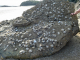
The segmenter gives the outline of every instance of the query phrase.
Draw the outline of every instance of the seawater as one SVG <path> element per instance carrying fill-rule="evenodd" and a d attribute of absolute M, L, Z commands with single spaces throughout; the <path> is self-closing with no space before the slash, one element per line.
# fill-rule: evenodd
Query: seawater
<path fill-rule="evenodd" d="M 27 10 L 35 6 L 21 6 L 19 7 L 0 7 L 0 22 L 4 20 L 8 20 L 15 19 L 17 17 L 22 16 L 22 13 Z"/>

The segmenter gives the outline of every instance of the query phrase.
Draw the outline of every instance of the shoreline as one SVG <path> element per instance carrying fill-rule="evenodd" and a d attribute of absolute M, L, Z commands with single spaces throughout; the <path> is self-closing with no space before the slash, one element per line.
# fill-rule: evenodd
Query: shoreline
<path fill-rule="evenodd" d="M 11 20 L 16 18 L 22 16 L 23 11 L 25 11 L 33 7 L 34 6 L 21 6 L 19 7 L 0 7 L 0 22 L 6 20 Z"/>

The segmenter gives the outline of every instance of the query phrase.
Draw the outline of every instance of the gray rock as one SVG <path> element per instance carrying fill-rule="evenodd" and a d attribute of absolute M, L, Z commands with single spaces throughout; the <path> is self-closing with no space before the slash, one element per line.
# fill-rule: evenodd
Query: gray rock
<path fill-rule="evenodd" d="M 70 13 L 73 12 L 74 12 L 74 4 L 63 0 L 44 0 L 43 2 L 28 10 L 24 12 L 23 11 L 22 17 L 17 18 L 11 21 L 7 28 L 2 32 L 0 34 L 0 54 L 1 58 L 8 58 L 25 59 L 31 59 L 40 57 L 45 56 L 47 56 L 53 54 L 58 51 L 63 47 L 64 47 L 69 40 L 78 32 L 78 21 L 76 15 L 75 16 L 71 16 Z M 2 28 L 4 25 L 6 24 L 2 25 Z"/>
<path fill-rule="evenodd" d="M 77 11 L 80 7 L 80 0 L 75 4 L 75 10 Z M 78 19 L 80 19 L 80 13 L 77 14 Z"/>
<path fill-rule="evenodd" d="M 34 59 L 1 59 L 4 60 L 79 60 L 80 58 L 80 31 L 77 35 L 73 36 L 73 37 L 66 45 L 66 46 L 61 49 L 61 50 L 54 54 L 50 56 L 42 57 Z M 57 57 L 56 58 L 56 56 L 57 56 Z"/>
<path fill-rule="evenodd" d="M 20 27 L 18 26 L 22 27 L 26 26 L 32 23 L 32 21 L 28 20 L 23 17 L 17 17 L 14 21 L 13 19 L 12 25 L 16 27 Z"/>

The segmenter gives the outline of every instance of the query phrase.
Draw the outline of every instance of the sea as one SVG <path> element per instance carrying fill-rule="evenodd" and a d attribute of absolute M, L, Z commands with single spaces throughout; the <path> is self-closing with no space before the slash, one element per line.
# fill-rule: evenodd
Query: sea
<path fill-rule="evenodd" d="M 8 20 L 15 19 L 17 17 L 23 16 L 22 15 L 22 13 L 27 10 L 35 6 L 20 6 L 18 7 L 0 7 L 0 22 L 4 20 Z"/>

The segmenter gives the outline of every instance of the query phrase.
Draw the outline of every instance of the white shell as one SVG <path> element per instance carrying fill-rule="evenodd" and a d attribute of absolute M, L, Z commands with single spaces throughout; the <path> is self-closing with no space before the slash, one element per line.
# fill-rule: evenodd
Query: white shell
<path fill-rule="evenodd" d="M 53 33 L 53 37 L 56 37 L 58 35 L 54 34 Z"/>
<path fill-rule="evenodd" d="M 21 44 L 18 45 L 21 46 Z"/>
<path fill-rule="evenodd" d="M 56 42 L 57 42 L 56 38 L 55 41 Z"/>
<path fill-rule="evenodd" d="M 60 32 L 57 32 L 58 35 L 60 35 Z"/>
<path fill-rule="evenodd" d="M 0 43 L 0 47 L 2 44 L 3 43 Z"/>
<path fill-rule="evenodd" d="M 68 28 L 68 30 L 71 30 L 71 28 Z"/>
<path fill-rule="evenodd" d="M 32 34 L 29 34 L 30 37 Z"/>
<path fill-rule="evenodd" d="M 30 48 L 29 52 L 31 53 L 32 51 Z"/>
<path fill-rule="evenodd" d="M 41 41 L 44 43 L 45 41 L 46 40 Z"/>
<path fill-rule="evenodd" d="M 26 50 L 29 50 L 29 48 L 26 48 Z"/>
<path fill-rule="evenodd" d="M 21 54 L 25 53 L 25 50 L 20 50 L 19 54 L 20 53 Z"/>
<path fill-rule="evenodd" d="M 55 42 L 52 43 L 55 44 Z"/>
<path fill-rule="evenodd" d="M 26 44 L 28 44 L 27 40 L 25 43 Z"/>
<path fill-rule="evenodd" d="M 51 46 L 50 44 L 50 47 L 54 47 L 53 43 Z"/>
<path fill-rule="evenodd" d="M 48 12 L 51 14 L 53 12 Z"/>
<path fill-rule="evenodd" d="M 49 48 L 48 44 L 47 46 L 46 44 L 46 48 Z"/>
<path fill-rule="evenodd" d="M 19 30 L 14 30 L 17 31 Z"/>
<path fill-rule="evenodd" d="M 60 11 L 57 12 L 60 13 Z"/>
<path fill-rule="evenodd" d="M 43 49 L 39 48 L 37 49 L 40 51 Z"/>
<path fill-rule="evenodd" d="M 67 31 L 63 31 L 64 35 L 66 32 Z"/>
<path fill-rule="evenodd" d="M 52 3 L 55 4 L 55 3 L 56 2 Z"/>
<path fill-rule="evenodd" d="M 48 4 L 44 5 L 47 6 L 47 5 Z"/>
<path fill-rule="evenodd" d="M 64 17 L 67 18 L 67 16 Z"/>
<path fill-rule="evenodd" d="M 49 41 L 50 40 L 45 41 L 48 43 Z"/>
<path fill-rule="evenodd" d="M 28 47 L 28 45 L 24 45 L 24 47 Z"/>
<path fill-rule="evenodd" d="M 9 41 L 8 44 L 13 44 L 15 42 L 13 41 Z"/>
<path fill-rule="evenodd" d="M 33 42 L 36 43 L 38 42 L 34 39 Z"/>
<path fill-rule="evenodd" d="M 23 35 L 20 37 L 23 38 Z"/>
<path fill-rule="evenodd" d="M 61 29 L 61 31 L 64 31 L 64 29 Z"/>
<path fill-rule="evenodd" d="M 7 48 L 4 48 L 4 50 L 5 52 Z"/>
<path fill-rule="evenodd" d="M 16 50 L 17 50 L 17 48 L 13 49 Z"/>
<path fill-rule="evenodd" d="M 55 31 L 51 32 L 54 33 L 55 33 Z"/>

